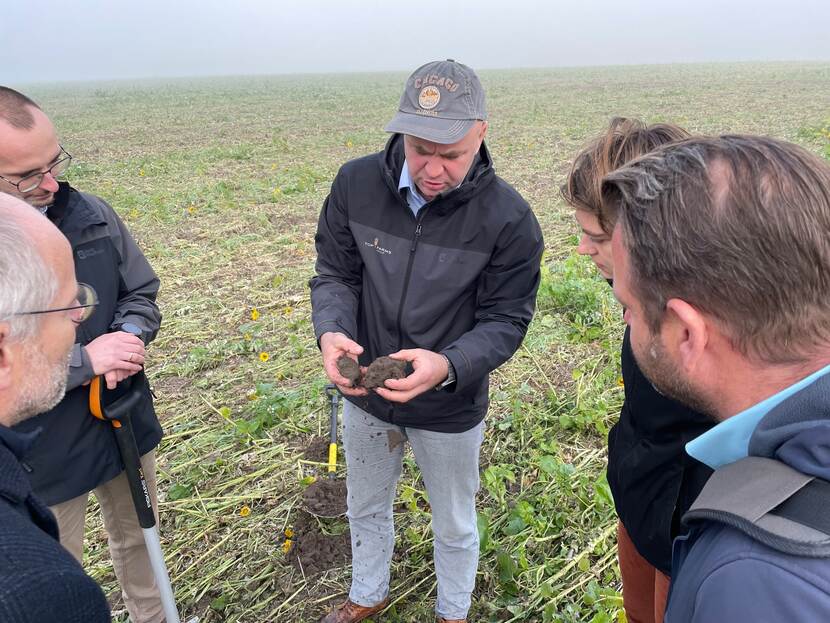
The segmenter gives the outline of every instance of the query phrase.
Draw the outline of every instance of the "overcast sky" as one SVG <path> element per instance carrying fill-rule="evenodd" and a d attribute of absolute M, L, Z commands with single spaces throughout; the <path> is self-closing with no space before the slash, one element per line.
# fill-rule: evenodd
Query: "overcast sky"
<path fill-rule="evenodd" d="M 409 71 L 429 60 L 452 57 L 478 69 L 488 68 L 765 60 L 830 60 L 830 0 L 477 0 L 418 0 L 406 3 L 365 0 L 96 0 L 2 0 L 0 8 L 0 83 L 177 76 L 399 70 Z"/>

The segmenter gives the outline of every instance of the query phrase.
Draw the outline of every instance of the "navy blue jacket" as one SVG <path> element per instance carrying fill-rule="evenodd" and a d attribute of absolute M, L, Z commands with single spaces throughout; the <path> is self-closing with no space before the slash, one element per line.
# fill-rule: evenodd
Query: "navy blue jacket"
<path fill-rule="evenodd" d="M 786 554 L 762 544 L 735 528 L 712 521 L 695 522 L 688 536 L 677 538 L 674 548 L 672 583 L 665 623 L 717 623 L 725 621 L 758 622 L 816 623 L 830 620 L 830 559 Z M 830 373 L 785 400 L 763 417 L 749 441 L 749 455 L 777 459 L 800 472 L 830 481 Z"/>
<path fill-rule="evenodd" d="M 109 607 L 103 593 L 97 583 L 87 576 L 77 561 L 59 544 L 57 523 L 47 507 L 33 495 L 31 487 L 18 459 L 28 444 L 29 438 L 0 425 L 0 623 L 106 623 L 110 621 Z"/>

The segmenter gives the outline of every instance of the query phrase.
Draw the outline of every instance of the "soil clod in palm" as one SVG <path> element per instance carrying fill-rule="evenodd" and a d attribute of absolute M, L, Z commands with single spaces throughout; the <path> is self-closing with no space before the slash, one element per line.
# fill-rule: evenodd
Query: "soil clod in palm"
<path fill-rule="evenodd" d="M 358 363 L 344 354 L 337 361 L 336 363 L 338 370 L 342 376 L 350 380 L 353 387 L 360 385 L 361 375 L 361 371 Z"/>
<path fill-rule="evenodd" d="M 385 355 L 374 360 L 367 369 L 363 379 L 363 386 L 368 389 L 373 389 L 384 386 L 384 381 L 388 379 L 398 379 L 406 377 L 406 362 L 395 360 Z"/>

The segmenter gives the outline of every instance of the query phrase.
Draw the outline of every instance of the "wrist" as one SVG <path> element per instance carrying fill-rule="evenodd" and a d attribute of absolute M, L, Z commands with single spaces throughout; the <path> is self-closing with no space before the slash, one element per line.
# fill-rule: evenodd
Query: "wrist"
<path fill-rule="evenodd" d="M 439 391 L 453 384 L 456 380 L 456 376 L 454 367 L 448 357 L 442 353 L 438 354 L 444 359 L 447 366 L 447 374 L 444 380 L 435 386 L 435 389 Z"/>

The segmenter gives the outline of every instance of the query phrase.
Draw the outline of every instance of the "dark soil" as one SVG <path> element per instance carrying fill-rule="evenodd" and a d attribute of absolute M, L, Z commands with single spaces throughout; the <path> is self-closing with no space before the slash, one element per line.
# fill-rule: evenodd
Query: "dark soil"
<path fill-rule="evenodd" d="M 306 460 L 315 462 L 326 463 L 328 460 L 328 452 L 330 443 L 330 439 L 327 437 L 314 437 L 303 451 L 303 456 Z"/>
<path fill-rule="evenodd" d="M 406 362 L 392 359 L 389 357 L 383 356 L 374 360 L 367 369 L 363 379 L 363 386 L 368 389 L 372 389 L 384 386 L 384 381 L 388 379 L 398 379 L 406 377 Z"/>
<path fill-rule="evenodd" d="M 346 500 L 347 492 L 345 480 L 319 478 L 303 492 L 303 505 L 309 512 L 322 517 L 333 517 L 344 514 L 346 510 Z"/>
<path fill-rule="evenodd" d="M 345 565 L 350 561 L 351 555 L 350 535 L 347 528 L 343 534 L 324 534 L 319 521 L 306 512 L 301 512 L 293 526 L 294 536 L 294 543 L 288 555 L 291 565 L 307 575 L 312 575 Z"/>
<path fill-rule="evenodd" d="M 352 386 L 356 386 L 360 385 L 361 377 L 361 372 L 359 364 L 357 362 L 345 355 L 343 355 L 336 361 L 337 368 L 341 375 L 351 381 Z"/>

